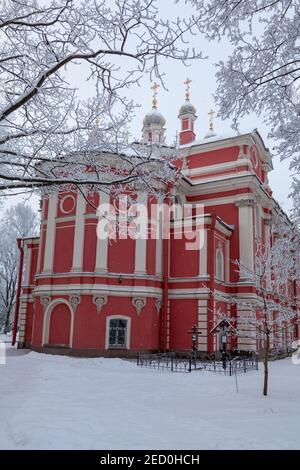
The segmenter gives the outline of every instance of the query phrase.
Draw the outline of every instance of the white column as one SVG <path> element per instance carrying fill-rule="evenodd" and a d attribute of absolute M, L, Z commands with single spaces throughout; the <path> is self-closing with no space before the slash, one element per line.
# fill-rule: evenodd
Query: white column
<path fill-rule="evenodd" d="M 26 250 L 25 267 L 25 274 L 24 279 L 22 285 L 25 286 L 29 286 L 30 284 L 30 278 L 31 264 L 32 252 L 32 248 L 28 248 L 28 246 L 26 246 Z"/>
<path fill-rule="evenodd" d="M 108 237 L 104 239 L 101 239 L 97 238 L 96 256 L 95 271 L 98 272 L 107 272 L 108 249 L 108 244 L 109 242 Z M 100 205 L 103 204 L 110 204 L 110 194 L 104 193 L 101 192 L 99 198 L 100 196 Z"/>
<path fill-rule="evenodd" d="M 58 198 L 56 194 L 49 198 L 48 213 L 46 233 L 45 249 L 44 260 L 44 264 L 43 273 L 51 273 L 53 269 L 53 265 L 55 242 L 56 225 L 57 203 Z"/>
<path fill-rule="evenodd" d="M 155 214 L 155 220 L 153 220 L 153 223 L 156 223 L 157 236 L 156 241 L 156 250 L 155 271 L 156 275 L 162 275 L 163 269 L 163 237 L 162 222 L 163 218 L 162 215 L 158 209 L 162 203 L 161 199 L 157 199 L 157 211 Z"/>
<path fill-rule="evenodd" d="M 85 221 L 84 217 L 86 205 L 86 202 L 82 194 L 78 192 L 77 194 L 76 213 L 75 226 L 74 241 L 73 254 L 72 271 L 82 272 L 83 266 L 84 243 Z"/>
<path fill-rule="evenodd" d="M 230 281 L 230 241 L 228 240 L 226 240 L 225 249 L 225 261 L 224 259 L 225 265 L 225 281 L 228 282 Z"/>
<path fill-rule="evenodd" d="M 135 265 L 134 274 L 146 274 L 146 259 L 147 241 L 146 234 L 141 233 L 140 238 L 135 239 Z M 147 208 L 147 194 L 142 193 L 138 195 L 137 202 L 138 204 L 142 205 Z M 143 213 L 138 215 L 143 217 Z M 148 229 L 148 220 L 146 223 Z"/>
<path fill-rule="evenodd" d="M 265 243 L 266 249 L 268 249 L 270 245 L 270 239 L 271 235 L 270 230 L 270 221 L 269 219 L 265 219 L 264 221 L 265 225 Z M 266 281 L 267 287 L 270 287 L 271 285 L 271 270 L 269 265 L 267 268 L 266 277 Z"/>
<path fill-rule="evenodd" d="M 253 214 L 254 200 L 250 199 L 245 199 L 237 202 L 236 204 L 239 210 L 239 253 L 240 257 L 241 269 L 244 267 L 248 269 L 252 272 L 254 272 L 254 243 L 253 220 Z M 249 277 L 242 274 L 241 278 Z"/>
<path fill-rule="evenodd" d="M 199 276 L 206 276 L 207 274 L 207 229 L 203 228 L 205 227 L 200 227 L 200 230 L 203 230 L 203 245 L 199 251 Z M 200 240 L 201 242 L 201 238 L 200 236 Z"/>

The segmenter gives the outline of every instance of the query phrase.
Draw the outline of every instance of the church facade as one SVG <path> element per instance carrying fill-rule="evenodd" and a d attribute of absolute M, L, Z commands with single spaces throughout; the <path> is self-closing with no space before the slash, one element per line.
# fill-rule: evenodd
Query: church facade
<path fill-rule="evenodd" d="M 24 269 L 18 316 L 18 346 L 40 351 L 93 356 L 135 355 L 139 352 L 191 349 L 191 329 L 196 324 L 197 334 L 196 349 L 205 353 L 212 353 L 220 348 L 220 338 L 213 330 L 218 321 L 217 311 L 229 316 L 239 331 L 250 329 L 247 325 L 236 324 L 248 311 L 231 301 L 233 297 L 239 299 L 255 299 L 257 295 L 255 287 L 249 278 L 238 272 L 232 260 L 238 259 L 242 265 L 254 271 L 256 239 L 260 239 L 265 243 L 269 242 L 272 217 L 280 209 L 273 197 L 268 181 L 268 174 L 272 169 L 271 156 L 257 130 L 248 133 L 223 137 L 214 134 L 212 123 L 208 135 L 198 140 L 195 134 L 196 109 L 190 102 L 187 88 L 186 101 L 179 111 L 180 126 L 178 159 L 181 167 L 180 177 L 172 188 L 165 188 L 178 204 L 200 204 L 203 208 L 201 214 L 192 216 L 194 229 L 201 228 L 202 243 L 195 248 L 187 250 L 185 240 L 176 237 L 176 218 L 170 221 L 170 237 L 126 238 L 113 242 L 97 237 L 98 214 L 78 192 L 60 192 L 42 200 L 40 237 L 21 239 L 21 249 L 24 253 Z M 152 111 L 143 120 L 143 142 L 164 142 L 165 119 L 157 110 L 157 103 L 154 99 Z M 226 340 L 228 349 L 257 350 L 261 347 L 261 340 L 253 334 L 237 336 L 231 335 Z M 289 345 L 298 335 L 297 327 L 290 324 L 279 337 L 274 331 L 271 347 Z M 95 193 L 93 197 L 94 205 L 111 203 L 111 196 L 106 193 Z M 138 201 L 151 207 L 153 198 L 137 194 Z"/>

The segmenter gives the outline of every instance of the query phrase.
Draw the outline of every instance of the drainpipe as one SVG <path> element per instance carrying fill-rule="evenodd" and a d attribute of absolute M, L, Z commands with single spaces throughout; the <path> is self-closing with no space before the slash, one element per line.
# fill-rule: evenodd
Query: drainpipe
<path fill-rule="evenodd" d="M 17 240 L 18 247 L 20 251 L 20 261 L 19 265 L 18 282 L 16 296 L 15 314 L 12 338 L 12 346 L 14 346 L 16 341 L 17 330 L 18 324 L 19 311 L 20 301 L 21 288 L 22 280 L 23 267 L 24 257 L 24 250 L 21 237 L 20 239 L 19 237 Z"/>
<path fill-rule="evenodd" d="M 165 206 L 163 225 L 164 223 L 164 228 L 162 232 L 163 236 L 163 298 L 162 317 L 162 321 L 161 325 L 162 329 L 161 340 L 161 348 L 164 353 L 167 349 L 167 319 L 168 297 L 168 288 L 169 254 L 169 246 L 170 224 L 170 211 L 169 213 L 170 199 L 169 194 L 172 187 L 171 183 L 167 187 L 167 193 L 165 201 L 165 205 L 168 205 L 168 210 Z"/>

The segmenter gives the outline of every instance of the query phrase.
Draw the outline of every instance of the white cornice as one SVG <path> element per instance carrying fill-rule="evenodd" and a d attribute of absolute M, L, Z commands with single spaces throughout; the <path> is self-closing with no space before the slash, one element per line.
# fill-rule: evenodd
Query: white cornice
<path fill-rule="evenodd" d="M 256 175 L 252 174 L 249 174 L 245 176 L 240 175 L 227 177 L 220 180 L 214 180 L 207 182 L 194 182 L 186 179 L 182 184 L 184 187 L 185 194 L 188 196 L 194 196 L 199 194 L 199 196 L 229 191 L 250 188 L 253 190 L 254 194 L 260 196 L 264 205 L 271 208 L 277 204 L 271 195 L 270 197 L 261 185 Z M 235 200 L 239 200 L 239 195 L 237 195 Z M 205 204 L 205 199 L 202 203 Z"/>
<path fill-rule="evenodd" d="M 22 238 L 22 241 L 26 243 L 24 244 L 28 244 L 29 243 L 39 245 L 40 241 L 40 237 L 25 237 L 27 238 Z"/>
<path fill-rule="evenodd" d="M 245 158 L 242 159 L 228 162 L 224 163 L 217 163 L 203 167 L 196 168 L 190 169 L 186 169 L 182 170 L 182 174 L 187 177 L 194 176 L 200 176 L 204 175 L 208 173 L 215 173 L 230 169 L 235 169 L 245 165 L 249 167 L 250 168 L 252 168 L 252 164 L 250 160 L 249 160 Z"/>
<path fill-rule="evenodd" d="M 58 284 L 60 285 L 42 285 L 36 287 L 33 293 L 34 296 L 49 295 L 64 295 L 72 293 L 78 293 L 87 295 L 96 294 L 103 294 L 117 296 L 117 297 L 138 295 L 137 294 L 149 297 L 161 297 L 162 293 L 162 288 L 158 288 L 143 286 L 116 286 L 104 284 L 68 284 L 64 285 Z"/>
<path fill-rule="evenodd" d="M 158 276 L 143 274 L 118 273 L 100 272 L 102 271 L 89 272 L 75 271 L 77 272 L 57 273 L 52 273 L 51 275 L 47 274 L 43 274 L 43 273 L 36 275 L 36 279 L 52 278 L 85 277 L 101 277 L 118 279 L 121 278 L 122 280 L 127 279 L 143 279 L 153 281 L 161 281 L 163 276 Z"/>

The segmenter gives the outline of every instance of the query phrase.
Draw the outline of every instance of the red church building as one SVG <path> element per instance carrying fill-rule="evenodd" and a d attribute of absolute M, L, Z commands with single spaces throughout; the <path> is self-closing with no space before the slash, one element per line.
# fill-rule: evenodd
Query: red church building
<path fill-rule="evenodd" d="M 189 333 L 194 324 L 198 327 L 197 350 L 212 353 L 220 348 L 219 337 L 212 331 L 218 320 L 217 311 L 223 311 L 239 322 L 243 315 L 231 301 L 231 297 L 250 299 L 258 295 L 251 280 L 239 273 L 231 261 L 238 259 L 243 266 L 254 269 L 255 257 L 255 240 L 259 237 L 266 243 L 270 238 L 270 226 L 273 214 L 280 209 L 273 197 L 268 181 L 268 174 L 272 169 L 271 156 L 257 130 L 242 134 L 223 137 L 216 135 L 211 124 L 209 134 L 198 140 L 195 134 L 196 109 L 190 102 L 188 90 L 185 101 L 179 112 L 180 126 L 178 160 L 182 169 L 179 177 L 169 194 L 180 204 L 196 203 L 204 205 L 204 212 L 193 219 L 193 224 L 201 226 L 203 240 L 198 249 L 187 250 L 185 240 L 175 238 L 176 218 L 170 221 L 170 238 L 123 239 L 113 242 L 97 237 L 98 213 L 86 201 L 80 193 L 62 191 L 42 199 L 40 236 L 21 240 L 20 247 L 24 255 L 24 265 L 21 294 L 17 311 L 18 319 L 18 346 L 40 351 L 92 356 L 135 355 L 139 352 L 147 352 L 191 349 L 191 337 Z M 143 143 L 164 143 L 165 119 L 158 111 L 155 99 L 152 111 L 145 116 L 143 123 Z M 260 339 L 250 335 L 228 338 L 228 349 L 255 350 L 260 348 Z M 288 345 L 297 333 L 292 324 L 279 339 L 273 334 L 272 345 Z M 111 195 L 99 192 L 92 195 L 97 204 L 110 203 Z M 139 202 L 151 205 L 153 198 L 137 194 Z M 218 300 L 214 292 L 221 293 L 222 300 Z M 237 323 L 240 330 L 244 327 Z"/>

